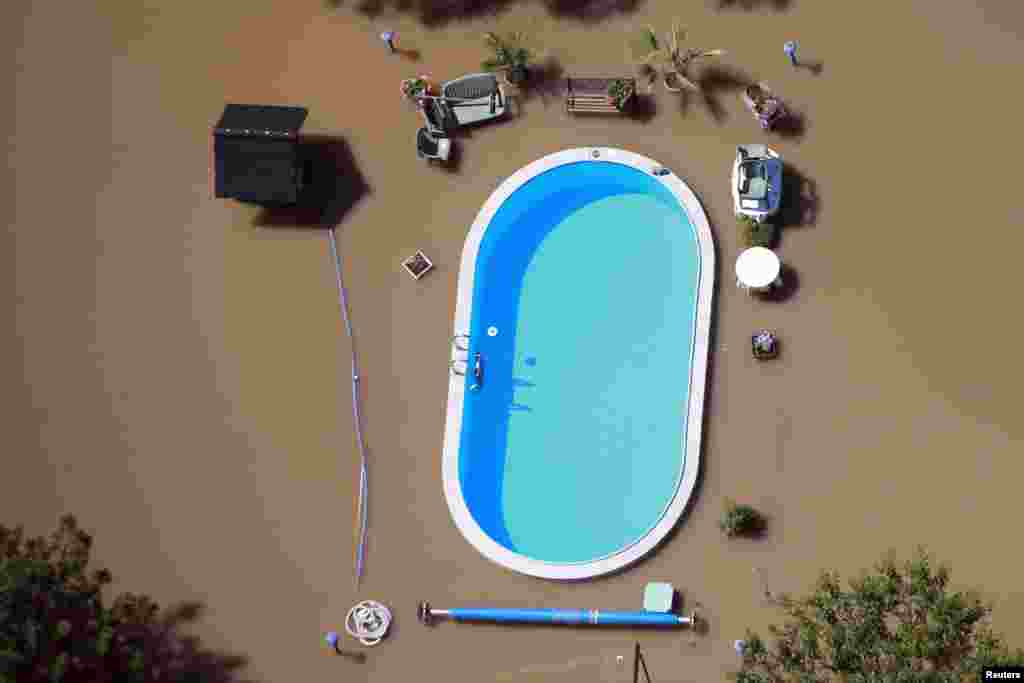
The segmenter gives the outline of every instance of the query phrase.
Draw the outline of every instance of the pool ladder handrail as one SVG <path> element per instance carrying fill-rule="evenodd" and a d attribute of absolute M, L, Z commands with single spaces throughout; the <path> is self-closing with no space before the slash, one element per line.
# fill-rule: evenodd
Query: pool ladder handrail
<path fill-rule="evenodd" d="M 450 367 L 453 374 L 457 376 L 464 377 L 469 369 L 469 342 L 470 338 L 469 334 L 464 333 L 460 333 L 453 336 L 452 343 L 453 347 Z"/>
<path fill-rule="evenodd" d="M 452 357 L 450 363 L 450 367 L 453 374 L 457 376 L 464 377 L 469 369 L 469 334 L 460 333 L 453 336 L 452 341 Z"/>

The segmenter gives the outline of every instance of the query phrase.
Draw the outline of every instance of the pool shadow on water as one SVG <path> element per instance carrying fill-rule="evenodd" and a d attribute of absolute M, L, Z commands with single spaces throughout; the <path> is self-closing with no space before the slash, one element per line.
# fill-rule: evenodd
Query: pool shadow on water
<path fill-rule="evenodd" d="M 512 380 L 513 392 L 517 389 L 527 388 L 525 389 L 533 388 L 537 385 L 534 382 L 513 376 Z M 512 401 L 509 406 L 509 411 L 510 415 L 514 413 L 532 413 L 533 409 L 528 405 Z"/>

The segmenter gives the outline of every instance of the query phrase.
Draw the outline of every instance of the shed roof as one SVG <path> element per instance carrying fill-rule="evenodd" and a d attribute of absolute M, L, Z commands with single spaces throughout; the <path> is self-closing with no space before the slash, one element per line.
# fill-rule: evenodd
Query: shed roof
<path fill-rule="evenodd" d="M 215 128 L 215 133 L 221 135 L 258 135 L 270 137 L 296 137 L 308 114 L 308 109 L 301 107 L 266 105 L 236 104 L 227 104 L 222 115 Z"/>

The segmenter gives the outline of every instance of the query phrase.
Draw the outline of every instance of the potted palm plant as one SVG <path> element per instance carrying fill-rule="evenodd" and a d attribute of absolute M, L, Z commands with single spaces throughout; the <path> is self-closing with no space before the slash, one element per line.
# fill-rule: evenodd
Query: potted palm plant
<path fill-rule="evenodd" d="M 685 89 L 700 91 L 700 86 L 690 78 L 689 71 L 692 64 L 698 60 L 710 57 L 722 56 L 726 51 L 719 49 L 707 50 L 681 47 L 687 35 L 677 19 L 673 24 L 671 31 L 666 33 L 664 41 L 659 41 L 654 27 L 647 27 L 643 32 L 643 53 L 638 57 L 634 57 L 634 62 L 649 75 L 649 89 L 660 77 L 666 89 L 672 92 L 681 92 Z"/>
<path fill-rule="evenodd" d="M 533 55 L 524 45 L 526 38 L 525 34 L 521 32 L 513 32 L 504 37 L 492 32 L 484 34 L 485 43 L 494 52 L 493 56 L 482 62 L 482 68 L 487 71 L 503 71 L 509 83 L 514 85 L 523 83 L 527 80 L 529 73 L 529 63 Z"/>
<path fill-rule="evenodd" d="M 608 95 L 611 101 L 619 111 L 625 111 L 635 93 L 634 81 L 631 79 L 615 79 L 609 84 L 608 91 Z"/>

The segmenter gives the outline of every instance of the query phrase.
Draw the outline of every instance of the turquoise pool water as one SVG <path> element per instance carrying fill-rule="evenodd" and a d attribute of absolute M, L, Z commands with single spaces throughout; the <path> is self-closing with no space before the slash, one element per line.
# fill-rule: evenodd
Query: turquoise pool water
<path fill-rule="evenodd" d="M 481 242 L 475 266 L 470 327 L 471 353 L 481 353 L 485 377 L 481 389 L 466 391 L 459 446 L 459 475 L 463 496 L 474 519 L 489 537 L 510 550 L 547 563 L 584 563 L 611 555 L 641 539 L 659 521 L 677 491 L 685 462 L 686 421 L 701 258 L 696 233 L 678 199 L 652 176 L 626 165 L 594 161 L 566 164 L 537 175 L 512 193 L 494 215 Z"/>

